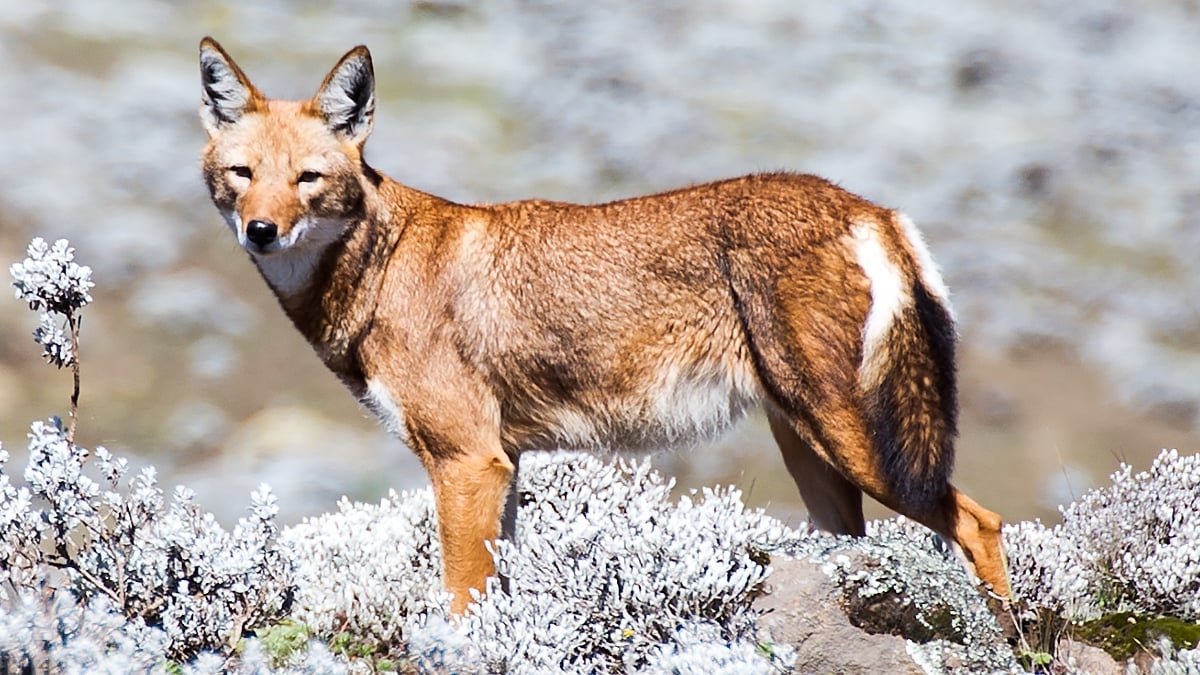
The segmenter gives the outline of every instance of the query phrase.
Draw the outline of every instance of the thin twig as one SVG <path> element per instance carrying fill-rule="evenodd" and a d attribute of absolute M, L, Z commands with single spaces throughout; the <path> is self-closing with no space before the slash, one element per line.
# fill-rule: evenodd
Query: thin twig
<path fill-rule="evenodd" d="M 116 591 L 105 584 L 85 569 L 74 560 L 63 542 L 60 540 L 56 542 L 56 552 L 60 559 L 54 560 L 47 557 L 45 562 L 60 569 L 70 570 L 75 572 L 92 585 L 92 587 L 108 596 L 121 608 L 125 608 L 124 598 Z"/>
<path fill-rule="evenodd" d="M 78 417 L 78 404 L 80 391 L 79 332 L 81 317 L 77 317 L 72 313 L 68 313 L 67 319 L 70 330 L 70 334 L 72 353 L 72 359 L 73 389 L 71 397 L 70 419 L 66 436 L 67 442 L 73 444 Z"/>

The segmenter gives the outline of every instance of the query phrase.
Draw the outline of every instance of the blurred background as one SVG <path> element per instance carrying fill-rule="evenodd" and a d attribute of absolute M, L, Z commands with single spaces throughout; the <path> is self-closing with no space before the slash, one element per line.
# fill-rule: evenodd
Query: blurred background
<path fill-rule="evenodd" d="M 340 494 L 365 499 L 427 483 L 418 463 L 357 406 L 302 342 L 208 201 L 196 159 L 206 137 L 198 121 L 197 42 L 206 33 L 218 38 L 268 96 L 309 97 L 339 56 L 357 43 L 370 45 L 378 77 L 378 115 L 366 156 L 375 167 L 414 187 L 468 203 L 535 197 L 596 202 L 754 171 L 784 169 L 822 174 L 854 192 L 907 212 L 921 225 L 952 289 L 960 321 L 963 420 L 957 483 L 1008 519 L 1056 518 L 1056 506 L 1101 483 L 1123 460 L 1141 469 L 1165 446 L 1196 453 L 1200 370 L 1200 278 L 1192 265 L 1200 246 L 1200 4 L 1193 0 L 1059 2 L 1055 0 L 794 3 L 787 0 L 657 0 L 650 2 L 201 2 L 62 0 L 52 3 L 0 0 L 0 262 L 16 261 L 32 236 L 69 238 L 98 285 L 82 324 L 83 397 L 78 440 L 157 465 L 165 488 L 184 482 L 227 523 L 245 511 L 250 490 L 263 480 L 276 488 L 286 522 L 330 510 Z M 753 417 L 714 447 L 662 454 L 654 460 L 686 489 L 717 483 L 741 486 L 748 502 L 795 522 L 804 512 L 760 417 Z M 66 411 L 71 378 L 41 363 L 31 336 L 37 317 L 11 299 L 0 303 L 0 438 L 20 469 L 29 421 Z"/>

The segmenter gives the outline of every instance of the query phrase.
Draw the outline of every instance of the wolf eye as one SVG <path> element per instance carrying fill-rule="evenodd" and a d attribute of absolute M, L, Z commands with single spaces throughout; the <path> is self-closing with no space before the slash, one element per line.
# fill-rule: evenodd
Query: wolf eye
<path fill-rule="evenodd" d="M 307 170 L 300 173 L 297 179 L 297 183 L 309 183 L 314 182 L 320 178 L 321 178 L 321 174 L 315 171 Z"/>
<path fill-rule="evenodd" d="M 252 177 L 252 172 L 249 167 L 242 165 L 228 166 L 228 170 L 240 178 L 249 179 Z"/>

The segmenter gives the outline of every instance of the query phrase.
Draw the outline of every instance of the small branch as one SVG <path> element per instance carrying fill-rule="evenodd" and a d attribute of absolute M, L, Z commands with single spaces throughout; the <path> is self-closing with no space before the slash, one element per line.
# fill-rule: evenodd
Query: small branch
<path fill-rule="evenodd" d="M 70 569 L 77 573 L 92 585 L 94 588 L 108 596 L 124 611 L 126 602 L 120 593 L 104 585 L 102 581 L 80 566 L 72 562 L 69 566 Z"/>
<path fill-rule="evenodd" d="M 59 539 L 56 548 L 56 552 L 60 560 L 45 559 L 47 563 L 60 569 L 71 570 L 78 574 L 98 591 L 110 597 L 119 608 L 125 609 L 124 599 L 116 591 L 109 587 L 77 563 L 71 556 L 64 543 Z"/>
<path fill-rule="evenodd" d="M 77 317 L 72 313 L 68 313 L 67 319 L 70 330 L 71 347 L 73 356 L 71 364 L 73 379 L 73 388 L 71 398 L 70 419 L 66 436 L 67 442 L 73 444 L 78 418 L 78 404 L 80 391 L 79 332 L 81 317 Z"/>
<path fill-rule="evenodd" d="M 244 629 L 248 616 L 243 613 L 234 620 L 234 624 L 228 638 L 228 645 L 232 653 L 236 652 L 239 644 L 242 640 Z"/>

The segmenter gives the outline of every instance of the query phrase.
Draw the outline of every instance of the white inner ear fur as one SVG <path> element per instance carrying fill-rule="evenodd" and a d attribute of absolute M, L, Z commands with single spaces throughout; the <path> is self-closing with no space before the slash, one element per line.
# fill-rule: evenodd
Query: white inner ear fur
<path fill-rule="evenodd" d="M 320 110 L 330 124 L 334 129 L 344 129 L 346 134 L 352 138 L 362 137 L 370 130 L 375 104 L 373 77 L 364 59 L 356 58 L 348 61 L 339 67 L 319 96 Z M 351 94 L 364 86 L 370 89 L 367 101 L 361 107 Z"/>
<path fill-rule="evenodd" d="M 205 73 L 212 75 L 213 80 L 202 83 L 202 98 L 207 114 L 205 121 L 214 127 L 222 122 L 235 120 L 240 116 L 250 100 L 250 91 L 239 79 L 234 71 L 220 54 L 210 49 L 204 49 L 201 53 L 201 66 Z"/>

